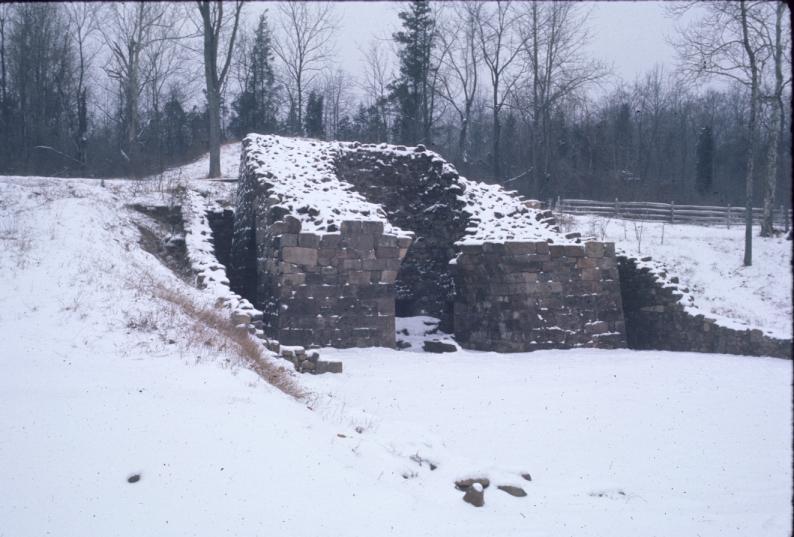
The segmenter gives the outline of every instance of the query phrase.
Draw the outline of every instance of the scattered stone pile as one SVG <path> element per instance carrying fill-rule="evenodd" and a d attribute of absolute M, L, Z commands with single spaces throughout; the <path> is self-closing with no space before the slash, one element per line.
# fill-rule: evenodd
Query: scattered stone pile
<path fill-rule="evenodd" d="M 485 491 L 491 484 L 489 479 L 485 477 L 470 478 L 459 480 L 455 482 L 455 488 L 464 492 L 463 501 L 477 507 L 482 507 L 485 503 Z M 497 485 L 497 489 L 517 498 L 528 496 L 526 492 L 522 487 L 514 485 Z M 532 481 L 531 477 L 528 473 L 524 473 L 521 477 L 527 481 Z"/>

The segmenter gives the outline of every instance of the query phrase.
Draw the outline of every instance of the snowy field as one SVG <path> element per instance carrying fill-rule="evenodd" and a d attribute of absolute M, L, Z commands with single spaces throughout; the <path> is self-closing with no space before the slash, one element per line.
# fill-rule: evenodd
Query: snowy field
<path fill-rule="evenodd" d="M 602 240 L 613 241 L 618 249 L 639 258 L 648 256 L 667 267 L 668 273 L 679 278 L 681 287 L 688 287 L 695 301 L 694 314 L 702 313 L 717 320 L 719 324 L 737 329 L 758 328 L 771 336 L 786 339 L 792 339 L 792 241 L 786 240 L 784 235 L 772 238 L 759 237 L 760 228 L 756 225 L 753 236 L 753 264 L 749 267 L 743 266 L 744 227 L 740 226 L 705 226 L 634 221 L 583 215 L 563 218 L 572 220 L 568 227 Z"/>
<path fill-rule="evenodd" d="M 504 355 L 468 351 L 439 355 L 416 352 L 420 337 L 407 352 L 384 349 L 321 350 L 322 355 L 344 361 L 344 375 L 294 376 L 309 395 L 301 402 L 286 396 L 245 368 L 236 353 L 210 340 L 185 313 L 154 294 L 153 289 L 170 288 L 200 303 L 206 298 L 141 249 L 134 214 L 123 207 L 135 198 L 128 184 L 114 180 L 103 190 L 96 181 L 1 177 L 0 186 L 0 536 L 143 535 L 437 536 L 446 535 L 782 536 L 790 534 L 792 479 L 792 362 L 779 359 L 661 352 L 577 350 Z M 468 477 L 490 478 L 482 509 L 465 504 L 453 481 Z M 519 499 L 496 489 L 497 484 L 521 486 L 528 495 Z M 224 173 L 234 175 L 235 150 L 224 150 Z M 206 161 L 181 174 L 198 179 L 206 168 Z M 792 320 L 790 309 L 774 306 L 777 316 Z M 138 192 L 137 197 L 157 197 L 155 192 Z"/>

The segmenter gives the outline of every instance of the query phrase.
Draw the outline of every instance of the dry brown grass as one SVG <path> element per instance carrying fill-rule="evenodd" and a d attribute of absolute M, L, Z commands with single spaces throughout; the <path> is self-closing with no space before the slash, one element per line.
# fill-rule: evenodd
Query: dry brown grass
<path fill-rule="evenodd" d="M 264 354 L 263 345 L 245 330 L 233 326 L 230 320 L 218 310 L 198 305 L 188 297 L 161 284 L 155 283 L 151 286 L 155 296 L 171 304 L 190 318 L 194 322 L 191 332 L 197 340 L 203 343 L 214 342 L 214 346 L 235 354 L 251 369 L 267 382 L 286 394 L 298 400 L 304 400 L 309 394 L 299 386 L 286 368 L 273 364 Z"/>

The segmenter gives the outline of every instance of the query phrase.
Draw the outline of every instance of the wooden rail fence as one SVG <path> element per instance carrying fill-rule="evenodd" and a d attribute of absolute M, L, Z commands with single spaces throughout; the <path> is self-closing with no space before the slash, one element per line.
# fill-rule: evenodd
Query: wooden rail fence
<path fill-rule="evenodd" d="M 555 209 L 561 213 L 574 215 L 587 214 L 597 215 L 609 218 L 617 218 L 674 223 L 706 225 L 743 225 L 745 220 L 745 207 L 718 206 L 680 205 L 673 203 L 638 202 L 618 201 L 611 202 L 577 199 L 562 199 L 558 198 Z M 774 209 L 773 218 L 775 223 L 788 231 L 792 216 L 791 209 L 785 210 L 781 207 Z M 763 212 L 762 208 L 753 208 L 753 223 L 760 225 Z"/>

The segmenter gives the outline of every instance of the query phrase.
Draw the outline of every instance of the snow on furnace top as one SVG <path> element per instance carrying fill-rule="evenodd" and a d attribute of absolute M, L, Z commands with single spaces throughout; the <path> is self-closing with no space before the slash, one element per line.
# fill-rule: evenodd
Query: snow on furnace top
<path fill-rule="evenodd" d="M 535 242 L 548 241 L 557 244 L 572 244 L 581 242 L 575 239 L 568 239 L 556 229 L 553 218 L 545 218 L 539 210 L 528 208 L 527 201 L 514 191 L 509 191 L 497 184 L 489 184 L 460 176 L 456 168 L 436 153 L 422 146 L 412 147 L 398 146 L 386 144 L 360 144 L 356 142 L 339 142 L 341 150 L 364 150 L 412 157 L 419 153 L 429 155 L 431 163 L 440 163 L 442 167 L 441 173 L 453 175 L 461 193 L 457 198 L 464 204 L 463 211 L 469 215 L 469 225 L 466 229 L 466 234 L 456 244 L 480 244 L 484 242 L 527 241 Z"/>
<path fill-rule="evenodd" d="M 479 244 L 485 242 L 526 241 L 537 242 L 546 241 L 556 244 L 572 244 L 582 242 L 577 239 L 568 239 L 556 229 L 553 216 L 544 218 L 541 211 L 527 207 L 527 201 L 500 186 L 470 180 L 460 177 L 459 181 L 464 188 L 464 194 L 459 197 L 466 205 L 464 210 L 470 214 L 471 226 L 467 228 L 467 235 L 456 244 Z"/>
<path fill-rule="evenodd" d="M 566 238 L 553 225 L 553 219 L 543 217 L 540 211 L 527 207 L 526 200 L 503 187 L 466 179 L 460 176 L 454 167 L 437 154 L 422 147 L 414 148 L 384 144 L 360 144 L 356 142 L 331 142 L 266 135 L 251 134 L 246 138 L 249 144 L 244 165 L 259 177 L 259 181 L 268 183 L 269 194 L 277 196 L 280 203 L 302 222 L 302 230 L 322 233 L 337 231 L 342 220 L 374 220 L 384 222 L 384 233 L 402 236 L 413 236 L 411 232 L 390 224 L 382 206 L 368 201 L 349 183 L 337 177 L 335 165 L 336 158 L 343 152 L 363 149 L 410 157 L 421 151 L 430 156 L 432 162 L 441 162 L 445 172 L 452 172 L 461 191 L 459 198 L 464 204 L 463 211 L 469 215 L 469 226 L 458 244 L 476 244 L 485 242 L 526 241 L 548 241 L 557 244 L 573 244 L 580 241 Z"/>
<path fill-rule="evenodd" d="M 300 220 L 302 231 L 325 233 L 338 231 L 343 220 L 383 221 L 385 234 L 412 237 L 412 233 L 403 230 L 389 223 L 383 208 L 379 205 L 367 201 L 355 190 L 353 185 L 337 177 L 334 162 L 341 148 L 340 144 L 307 139 L 289 138 L 270 135 L 249 134 L 246 139 L 250 145 L 245 153 L 244 165 L 258 176 L 260 183 L 266 182 L 269 187 L 268 193 L 279 198 L 279 204 Z"/>

